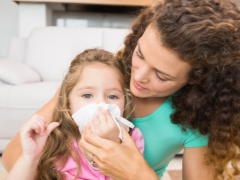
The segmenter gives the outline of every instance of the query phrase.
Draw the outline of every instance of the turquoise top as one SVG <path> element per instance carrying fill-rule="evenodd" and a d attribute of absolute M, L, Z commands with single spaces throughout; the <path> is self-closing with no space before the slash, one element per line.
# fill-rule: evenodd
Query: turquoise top
<path fill-rule="evenodd" d="M 151 114 L 142 118 L 133 118 L 132 121 L 136 127 L 140 129 L 143 135 L 145 143 L 144 148 L 144 156 L 146 160 L 150 166 L 160 178 L 161 178 L 166 170 L 168 163 L 174 158 L 175 154 L 182 150 L 184 148 L 204 146 L 208 145 L 208 136 L 202 136 L 198 131 L 194 131 L 189 129 L 188 128 L 186 132 L 182 132 L 181 125 L 173 124 L 171 121 L 170 116 L 174 111 L 172 104 L 171 97 L 169 97 L 158 109 Z"/>

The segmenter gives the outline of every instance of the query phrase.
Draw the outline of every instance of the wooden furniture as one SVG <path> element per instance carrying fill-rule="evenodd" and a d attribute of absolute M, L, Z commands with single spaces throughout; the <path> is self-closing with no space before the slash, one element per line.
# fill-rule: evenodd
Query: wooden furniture
<path fill-rule="evenodd" d="M 78 5 L 89 6 L 109 6 L 110 9 L 113 6 L 117 7 L 116 8 L 120 7 L 122 9 L 134 8 L 143 7 L 150 5 L 154 0 L 9 0 L 15 2 L 19 5 L 19 36 L 22 37 L 28 37 L 30 33 L 35 28 L 40 27 L 51 26 L 53 25 L 52 20 L 53 22 L 53 12 L 55 11 L 68 13 L 69 7 L 73 7 L 77 8 L 81 7 Z"/>
<path fill-rule="evenodd" d="M 125 6 L 145 6 L 149 5 L 154 1 L 152 0 L 12 0 L 15 2 L 29 2 L 52 3 L 67 3 L 65 4 L 72 3 L 80 4 L 97 5 L 108 5 Z"/>

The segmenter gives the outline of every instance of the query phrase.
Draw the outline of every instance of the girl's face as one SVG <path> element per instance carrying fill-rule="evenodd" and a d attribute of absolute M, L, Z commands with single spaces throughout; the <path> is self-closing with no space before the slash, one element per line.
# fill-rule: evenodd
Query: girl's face
<path fill-rule="evenodd" d="M 162 46 L 161 42 L 158 40 L 161 39 L 157 35 L 154 27 L 150 25 L 145 31 L 141 38 L 140 38 L 136 47 L 133 54 L 132 61 L 130 88 L 134 96 L 142 98 L 157 97 L 165 97 L 170 95 L 174 93 L 180 89 L 188 83 L 188 75 L 191 69 L 190 65 L 183 61 L 175 54 L 169 50 Z"/>
<path fill-rule="evenodd" d="M 100 63 L 93 63 L 95 64 L 86 65 L 83 69 L 79 82 L 75 85 L 70 94 L 69 98 L 71 113 L 72 114 L 74 113 L 82 107 L 87 105 L 91 103 L 99 103 L 103 102 L 109 104 L 115 104 L 119 107 L 122 114 L 123 114 L 124 104 L 124 95 L 121 83 L 120 84 L 118 72 L 112 68 Z"/>

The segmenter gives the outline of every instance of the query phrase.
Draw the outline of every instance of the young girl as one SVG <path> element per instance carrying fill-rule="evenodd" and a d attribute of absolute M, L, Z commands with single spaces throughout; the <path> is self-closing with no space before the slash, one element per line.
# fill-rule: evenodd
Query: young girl
<path fill-rule="evenodd" d="M 109 179 L 99 171 L 94 162 L 94 156 L 89 154 L 85 156 L 78 145 L 81 135 L 79 131 L 79 127 L 73 119 L 71 115 L 77 115 L 78 111 L 87 107 L 92 107 L 93 103 L 100 103 L 102 107 L 110 105 L 121 111 L 121 116 L 128 118 L 131 112 L 130 100 L 131 98 L 130 94 L 126 88 L 127 84 L 124 81 L 124 66 L 121 61 L 117 61 L 111 53 L 98 49 L 91 49 L 85 51 L 77 56 L 72 62 L 68 72 L 63 81 L 61 86 L 57 104 L 52 117 L 52 122 L 47 125 L 43 117 L 35 115 L 21 128 L 21 141 L 23 149 L 22 154 L 13 168 L 8 175 L 7 180 L 11 179 L 26 180 L 35 179 L 57 179 L 87 179 L 91 180 L 98 179 Z M 118 126 L 112 118 L 112 114 L 99 107 L 97 115 L 93 116 L 91 123 L 86 128 L 92 132 L 104 138 L 120 143 Z M 139 130 L 134 128 L 130 133 L 140 151 L 143 152 L 143 139 Z"/>

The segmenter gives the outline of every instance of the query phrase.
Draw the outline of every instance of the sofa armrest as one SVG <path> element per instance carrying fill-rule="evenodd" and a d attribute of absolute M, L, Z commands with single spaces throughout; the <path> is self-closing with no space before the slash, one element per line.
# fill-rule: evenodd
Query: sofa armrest
<path fill-rule="evenodd" d="M 0 61 L 0 80 L 5 82 L 9 84 L 16 85 L 28 83 L 37 82 L 41 81 L 41 78 L 38 73 L 23 63 L 22 62 L 11 59 L 5 59 L 1 58 Z"/>

